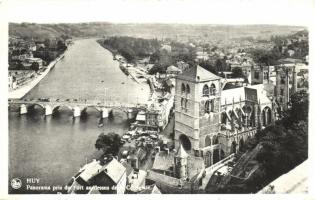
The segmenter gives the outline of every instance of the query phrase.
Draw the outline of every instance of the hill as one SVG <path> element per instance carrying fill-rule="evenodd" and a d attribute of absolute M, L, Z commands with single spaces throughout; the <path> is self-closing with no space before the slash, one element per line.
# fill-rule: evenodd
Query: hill
<path fill-rule="evenodd" d="M 127 36 L 147 38 L 169 38 L 181 40 L 186 40 L 198 38 L 207 40 L 210 39 L 227 39 L 247 37 L 262 38 L 269 39 L 271 35 L 289 35 L 305 29 L 305 27 L 291 26 L 261 25 L 201 25 L 179 24 L 116 24 L 104 22 L 93 22 L 89 23 L 75 23 L 47 24 L 25 23 L 9 23 L 9 35 L 11 36 L 35 38 L 59 37 L 63 35 L 68 35 L 72 37 L 89 37 L 116 36 Z"/>

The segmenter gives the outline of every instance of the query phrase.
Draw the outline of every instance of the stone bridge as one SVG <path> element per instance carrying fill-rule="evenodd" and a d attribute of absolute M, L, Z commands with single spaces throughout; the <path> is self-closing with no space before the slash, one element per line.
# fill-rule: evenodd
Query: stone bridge
<path fill-rule="evenodd" d="M 72 111 L 74 117 L 79 117 L 83 113 L 89 108 L 92 108 L 100 112 L 102 118 L 106 118 L 113 109 L 118 110 L 125 112 L 128 116 L 128 118 L 132 118 L 132 115 L 138 110 L 147 106 L 143 104 L 132 104 L 124 102 L 103 101 L 95 100 L 89 100 L 67 99 L 63 100 L 59 99 L 40 98 L 35 100 L 31 99 L 31 100 L 24 99 L 20 100 L 9 100 L 9 106 L 14 105 L 18 105 L 20 114 L 24 114 L 28 113 L 28 111 L 36 106 L 40 107 L 45 110 L 45 115 L 51 115 L 59 110 L 59 108 L 67 108 Z"/>

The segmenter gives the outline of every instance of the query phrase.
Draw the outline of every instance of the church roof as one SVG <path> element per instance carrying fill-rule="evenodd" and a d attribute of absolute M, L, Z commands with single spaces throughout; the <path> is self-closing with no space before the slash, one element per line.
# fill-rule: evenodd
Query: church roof
<path fill-rule="evenodd" d="M 224 90 L 221 93 L 221 105 L 228 105 L 233 103 L 238 103 L 239 101 L 250 100 L 258 102 L 262 104 L 268 104 L 272 101 L 268 98 L 267 93 L 265 89 L 265 85 L 263 84 L 256 84 L 258 85 L 253 85 L 245 87 L 241 87 L 232 89 Z"/>
<path fill-rule="evenodd" d="M 190 68 L 186 70 L 181 74 L 176 77 L 179 79 L 196 82 L 200 82 L 212 80 L 220 79 L 222 78 L 212 73 L 198 65 Z"/>

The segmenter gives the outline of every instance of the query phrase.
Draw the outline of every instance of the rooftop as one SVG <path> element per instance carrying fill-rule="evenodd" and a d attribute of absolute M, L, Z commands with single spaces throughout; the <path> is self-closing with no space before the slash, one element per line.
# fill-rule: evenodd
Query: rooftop
<path fill-rule="evenodd" d="M 199 66 L 195 66 L 188 69 L 181 74 L 177 76 L 178 79 L 190 81 L 195 82 L 201 82 L 220 79 L 222 78 L 212 73 L 198 65 Z"/>
<path fill-rule="evenodd" d="M 166 153 L 168 152 L 160 151 L 156 156 L 153 165 L 152 170 L 159 171 L 170 171 L 170 167 L 174 167 L 174 157 L 176 156 L 174 152 Z M 189 155 L 185 152 L 187 154 L 188 164 L 187 169 L 188 167 L 188 173 L 189 179 L 191 179 L 198 174 L 205 168 L 203 159 L 199 157 L 191 156 Z"/>
<path fill-rule="evenodd" d="M 253 85 L 245 87 L 242 87 L 224 90 L 221 93 L 221 105 L 222 105 L 232 104 L 234 100 L 235 103 L 238 102 L 246 100 L 250 100 L 259 102 L 262 104 L 271 102 L 272 101 L 268 98 L 267 93 L 263 84 L 256 84 L 258 85 Z"/>

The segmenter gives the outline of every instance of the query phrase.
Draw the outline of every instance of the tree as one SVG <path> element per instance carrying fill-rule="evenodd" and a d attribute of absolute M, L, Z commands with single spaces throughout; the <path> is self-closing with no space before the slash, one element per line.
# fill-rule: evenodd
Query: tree
<path fill-rule="evenodd" d="M 166 73 L 167 66 L 166 68 L 166 66 L 162 66 L 162 65 L 158 63 L 156 64 L 150 69 L 148 73 L 152 75 L 158 73 L 156 72 L 161 73 L 163 74 Z"/>
<path fill-rule="evenodd" d="M 201 61 L 199 64 L 200 66 L 214 74 L 218 75 L 218 69 L 217 65 L 213 66 L 213 64 L 209 61 Z"/>
<path fill-rule="evenodd" d="M 301 91 L 294 93 L 291 97 L 291 101 L 290 101 L 292 106 L 290 112 L 291 110 L 291 115 L 296 121 L 301 120 L 307 121 L 308 119 L 308 104 L 309 106 L 308 94 L 306 91 L 302 90 Z"/>
<path fill-rule="evenodd" d="M 95 144 L 95 148 L 99 150 L 102 149 L 104 153 L 104 154 L 108 154 L 117 155 L 118 152 L 121 145 L 120 142 L 120 136 L 117 134 L 113 132 L 111 132 L 107 134 L 101 133 L 98 137 Z"/>
<path fill-rule="evenodd" d="M 254 61 L 259 64 L 264 64 L 268 66 L 273 65 L 275 64 L 278 59 L 280 59 L 280 55 L 278 55 L 275 53 L 275 49 L 274 51 L 271 51 L 263 49 L 251 49 L 249 53 L 251 54 Z"/>
<path fill-rule="evenodd" d="M 37 62 L 34 62 L 33 64 L 32 62 L 31 69 L 37 72 L 39 69 L 39 64 Z"/>

